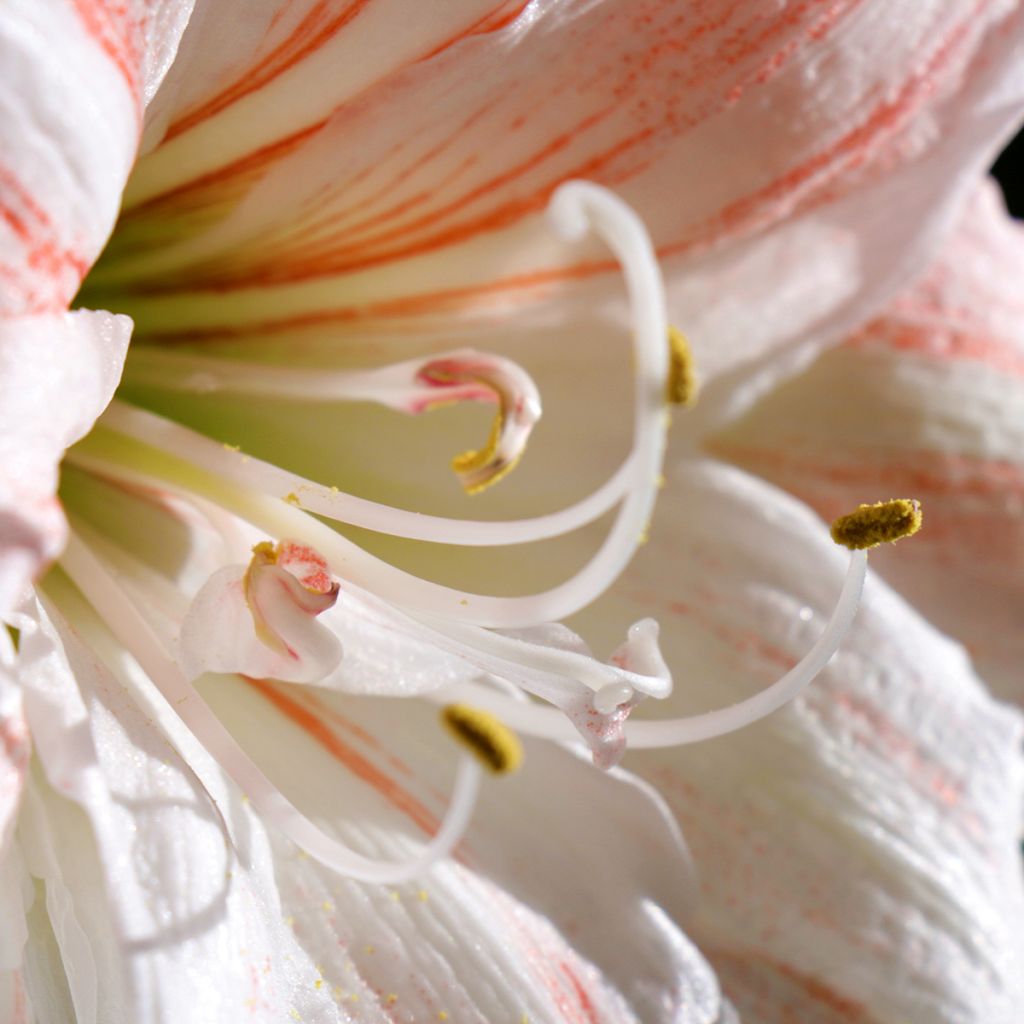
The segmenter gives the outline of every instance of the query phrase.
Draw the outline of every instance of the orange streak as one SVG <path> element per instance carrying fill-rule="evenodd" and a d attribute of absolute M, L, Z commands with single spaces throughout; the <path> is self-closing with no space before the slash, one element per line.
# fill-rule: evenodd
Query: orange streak
<path fill-rule="evenodd" d="M 346 744 L 317 716 L 269 681 L 244 677 L 247 683 L 354 775 L 372 787 L 393 807 L 404 814 L 429 836 L 435 834 L 440 826 L 439 819 L 417 799 L 389 776 L 382 772 L 362 755 Z"/>
<path fill-rule="evenodd" d="M 243 76 L 226 89 L 171 125 L 165 138 L 169 141 L 243 98 L 261 89 L 275 78 L 286 72 L 325 44 L 336 34 L 359 15 L 368 5 L 371 0 L 354 0 L 340 13 L 323 21 L 330 5 L 329 0 L 320 0 L 306 15 L 289 36 L 254 65 L 246 70 Z"/>

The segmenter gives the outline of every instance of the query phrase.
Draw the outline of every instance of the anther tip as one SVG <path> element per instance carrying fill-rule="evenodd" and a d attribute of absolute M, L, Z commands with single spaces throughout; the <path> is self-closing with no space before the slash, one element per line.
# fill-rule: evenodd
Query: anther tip
<path fill-rule="evenodd" d="M 517 770 L 521 764 L 523 753 L 519 738 L 514 732 L 497 718 L 489 713 L 465 704 L 451 704 L 442 709 L 442 720 L 453 737 L 480 761 L 492 774 L 508 774 Z"/>
<path fill-rule="evenodd" d="M 669 372 L 666 384 L 666 400 L 671 404 L 685 407 L 693 405 L 696 400 L 698 388 L 692 353 L 685 335 L 677 328 L 670 326 L 668 332 L 669 354 Z"/>
<path fill-rule="evenodd" d="M 915 534 L 922 526 L 922 507 L 916 499 L 895 499 L 873 504 L 862 504 L 854 511 L 838 518 L 832 523 L 831 536 L 835 542 L 852 550 L 869 549 L 884 543 L 890 543 Z"/>

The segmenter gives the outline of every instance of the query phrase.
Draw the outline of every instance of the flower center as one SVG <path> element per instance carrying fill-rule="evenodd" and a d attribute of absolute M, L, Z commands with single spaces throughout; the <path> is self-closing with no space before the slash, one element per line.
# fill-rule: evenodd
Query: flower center
<path fill-rule="evenodd" d="M 548 208 L 554 228 L 569 242 L 595 232 L 620 262 L 630 299 L 634 361 L 633 439 L 628 457 L 607 482 L 571 507 L 539 517 L 503 522 L 449 519 L 386 506 L 331 488 L 223 445 L 148 411 L 115 400 L 91 435 L 68 454 L 71 467 L 119 484 L 188 503 L 216 529 L 227 529 L 251 547 L 250 559 L 221 566 L 170 615 L 178 630 L 169 643 L 158 635 L 129 593 L 134 566 L 127 556 L 111 567 L 78 530 L 62 562 L 66 570 L 201 740 L 263 812 L 313 855 L 357 878 L 394 881 L 451 850 L 473 807 L 480 767 L 464 756 L 448 818 L 423 857 L 404 865 L 374 865 L 324 836 L 273 788 L 210 712 L 190 681 L 208 670 L 300 682 L 329 680 L 345 656 L 338 638 L 345 615 L 374 615 L 397 634 L 468 665 L 472 679 L 425 695 L 445 705 L 448 728 L 494 769 L 508 768 L 519 758 L 515 744 L 494 716 L 527 733 L 562 740 L 585 740 L 601 768 L 617 764 L 629 740 L 639 746 L 675 745 L 722 734 L 749 724 L 793 698 L 829 660 L 853 618 L 866 568 L 866 553 L 856 550 L 835 612 L 822 636 L 799 665 L 767 690 L 733 707 L 685 719 L 627 723 L 631 713 L 644 699 L 669 697 L 673 680 L 658 648 L 658 626 L 652 619 L 635 623 L 607 663 L 595 659 L 580 639 L 556 622 L 588 606 L 618 578 L 645 536 L 662 476 L 668 402 L 687 405 L 696 393 L 692 361 L 683 335 L 668 327 L 661 276 L 649 238 L 635 214 L 609 191 L 581 181 L 557 189 Z M 524 369 L 505 359 L 468 349 L 365 371 L 315 371 L 248 364 L 150 349 L 135 353 L 129 371 L 134 382 L 169 391 L 299 397 L 310 400 L 373 401 L 413 416 L 449 402 L 486 401 L 498 406 L 492 432 L 484 446 L 457 456 L 452 466 L 470 495 L 500 480 L 518 461 L 541 410 L 538 392 Z M 323 522 L 324 518 L 399 537 L 464 546 L 508 546 L 559 536 L 592 522 L 616 506 L 615 520 L 596 554 L 573 576 L 546 591 L 515 597 L 471 593 L 414 576 L 368 552 Z M 859 535 L 893 540 L 899 516 L 890 512 L 862 515 Z"/>

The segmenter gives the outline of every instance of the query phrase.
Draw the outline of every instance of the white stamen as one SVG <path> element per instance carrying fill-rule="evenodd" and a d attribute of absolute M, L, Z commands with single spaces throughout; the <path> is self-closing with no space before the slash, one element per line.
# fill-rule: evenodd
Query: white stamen
<path fill-rule="evenodd" d="M 842 642 L 855 617 L 866 573 L 868 555 L 862 551 L 852 551 L 847 572 L 838 601 L 824 630 L 801 661 L 770 686 L 753 696 L 730 706 L 709 712 L 673 719 L 640 721 L 631 719 L 625 726 L 628 746 L 637 749 L 681 746 L 721 736 L 746 727 L 784 706 L 800 694 L 828 663 Z M 521 733 L 557 741 L 572 742 L 578 739 L 576 732 L 564 716 L 552 709 L 511 700 L 485 685 L 466 683 L 447 687 L 426 696 L 441 703 L 460 701 L 471 703 L 497 715 L 510 727 Z M 611 713 L 603 708 L 597 709 L 605 714 Z"/>
<path fill-rule="evenodd" d="M 274 497 L 293 494 L 299 508 L 336 521 L 396 537 L 461 546 L 507 546 L 538 541 L 562 535 L 597 520 L 617 503 L 634 475 L 631 455 L 608 481 L 581 501 L 561 511 L 527 519 L 507 521 L 483 521 L 446 518 L 399 509 L 333 489 L 246 454 L 227 448 L 222 444 L 160 416 L 115 399 L 103 415 L 103 425 L 186 460 L 215 475 Z"/>
<path fill-rule="evenodd" d="M 199 694 L 186 679 L 147 622 L 114 576 L 73 531 L 60 562 L 67 574 L 108 625 L 117 640 L 130 652 L 193 734 L 249 798 L 259 813 L 320 863 L 358 881 L 380 884 L 397 884 L 415 878 L 440 859 L 449 855 L 464 833 L 475 805 L 482 770 L 473 756 L 461 755 L 450 804 L 439 830 L 418 856 L 404 862 L 382 862 L 363 856 L 326 834 L 305 816 L 274 786 L 241 748 Z"/>

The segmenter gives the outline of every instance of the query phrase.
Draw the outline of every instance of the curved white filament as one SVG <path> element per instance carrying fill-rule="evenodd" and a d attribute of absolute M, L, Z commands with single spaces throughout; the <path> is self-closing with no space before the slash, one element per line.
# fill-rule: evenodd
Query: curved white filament
<path fill-rule="evenodd" d="M 714 738 L 742 729 L 779 709 L 799 695 L 814 679 L 832 658 L 853 622 L 862 592 L 867 566 L 867 551 L 852 551 L 847 573 L 836 605 L 824 630 L 804 657 L 777 681 L 752 697 L 721 709 L 679 718 L 659 720 L 629 720 L 626 725 L 627 746 L 636 749 L 674 747 Z M 443 703 L 465 701 L 499 716 L 505 724 L 519 732 L 551 740 L 574 742 L 578 740 L 577 732 L 562 714 L 554 709 L 511 699 L 482 684 L 465 683 L 451 686 L 424 696 Z"/>
<path fill-rule="evenodd" d="M 106 566 L 98 559 L 79 536 L 72 532 L 60 564 L 117 638 L 159 688 L 170 705 L 206 749 L 249 798 L 259 813 L 320 863 L 356 880 L 379 884 L 397 884 L 416 877 L 440 859 L 449 855 L 464 833 L 475 806 L 482 769 L 471 756 L 461 755 L 450 804 L 439 830 L 419 855 L 404 862 L 381 862 L 355 852 L 319 829 L 282 794 L 242 749 L 176 665 L 149 624 Z"/>
<path fill-rule="evenodd" d="M 301 539 L 324 555 L 335 573 L 359 588 L 387 602 L 434 633 L 434 641 L 465 646 L 509 664 L 509 639 L 480 627 L 494 624 L 484 619 L 505 603 L 522 599 L 478 596 L 422 580 L 379 560 L 316 519 L 289 504 L 240 487 L 189 466 L 160 451 L 121 452 L 126 443 L 134 448 L 139 442 L 115 435 L 106 435 L 101 425 L 67 455 L 68 463 L 136 487 L 149 487 L 195 498 L 200 497 L 239 516 L 270 536 Z M 573 651 L 519 644 L 512 661 L 562 689 L 572 690 L 574 683 L 598 689 L 612 682 L 626 681 L 639 691 L 665 697 L 672 685 L 667 677 L 642 676 L 583 657 Z M 154 470 L 148 474 L 137 468 L 145 463 Z M 535 622 L 527 621 L 515 625 L 532 626 Z"/>
<path fill-rule="evenodd" d="M 463 546 L 507 546 L 543 540 L 562 535 L 595 521 L 621 500 L 623 492 L 633 475 L 631 454 L 610 479 L 580 502 L 557 512 L 521 520 L 501 521 L 464 520 L 428 515 L 396 508 L 333 489 L 254 457 L 239 452 L 154 413 L 114 399 L 102 417 L 104 425 L 180 457 L 216 475 L 277 498 L 293 494 L 298 507 L 333 520 L 376 532 L 409 539 Z"/>

